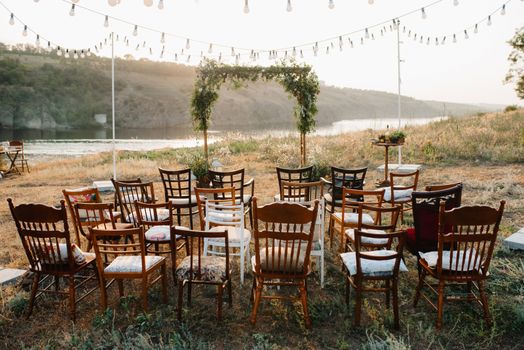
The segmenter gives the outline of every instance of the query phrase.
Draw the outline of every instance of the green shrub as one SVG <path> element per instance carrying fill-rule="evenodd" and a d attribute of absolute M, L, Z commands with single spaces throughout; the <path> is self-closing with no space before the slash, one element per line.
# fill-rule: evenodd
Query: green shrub
<path fill-rule="evenodd" d="M 516 105 L 509 105 L 505 107 L 504 112 L 512 112 L 517 110 L 518 108 L 518 106 Z"/>

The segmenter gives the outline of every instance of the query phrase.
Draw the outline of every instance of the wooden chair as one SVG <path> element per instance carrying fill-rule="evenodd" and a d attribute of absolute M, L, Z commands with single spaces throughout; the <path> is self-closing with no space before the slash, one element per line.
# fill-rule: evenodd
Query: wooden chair
<path fill-rule="evenodd" d="M 145 203 L 156 203 L 153 184 L 152 182 L 132 183 L 112 180 L 114 185 L 120 208 L 122 215 L 122 222 L 131 223 L 138 225 L 137 215 L 135 211 L 134 201 L 139 201 Z M 159 210 L 162 216 L 162 220 L 166 218 L 169 213 L 167 210 Z"/>
<path fill-rule="evenodd" d="M 446 211 L 461 206 L 462 184 L 440 190 L 428 191 L 416 191 L 412 193 L 412 205 L 414 229 L 407 231 L 406 247 L 411 253 L 417 257 L 417 263 L 420 258 L 419 252 L 423 252 L 436 251 L 438 247 L 439 219 L 440 203 L 444 202 Z M 420 273 L 420 264 L 418 268 Z"/>
<path fill-rule="evenodd" d="M 177 315 L 179 320 L 181 319 L 183 298 L 183 288 L 187 285 L 188 289 L 187 300 L 189 306 L 191 303 L 192 284 L 216 285 L 217 289 L 217 316 L 218 320 L 222 320 L 222 302 L 224 290 L 227 286 L 228 291 L 229 305 L 232 306 L 232 295 L 231 274 L 229 260 L 228 231 L 200 231 L 174 228 L 175 234 L 186 238 L 188 245 L 188 256 L 184 258 L 173 273 L 173 277 L 178 285 L 178 311 Z M 203 239 L 223 240 L 225 249 L 223 257 L 203 255 Z"/>
<path fill-rule="evenodd" d="M 308 208 L 300 204 L 284 202 L 275 202 L 257 208 L 257 202 L 255 197 L 253 201 L 254 209 L 254 221 L 255 255 L 252 259 L 253 270 L 254 274 L 252 293 L 254 297 L 254 304 L 250 322 L 255 325 L 258 310 L 261 299 L 277 299 L 298 300 L 302 303 L 306 327 L 311 328 L 311 320 L 309 316 L 307 304 L 307 278 L 310 272 L 310 255 L 318 209 L 318 201 L 314 202 L 312 208 Z M 299 296 L 262 295 L 263 288 L 268 285 L 285 286 L 294 286 L 299 288 Z"/>
<path fill-rule="evenodd" d="M 370 233 L 385 234 L 392 233 L 396 231 L 398 219 L 400 212 L 400 206 L 388 207 L 384 207 L 364 204 L 360 204 L 358 211 L 358 222 L 356 228 L 350 228 L 345 231 L 346 242 L 345 247 L 345 252 L 354 251 L 355 243 L 355 232 L 357 229 L 363 232 Z M 382 248 L 386 249 L 390 249 L 392 240 L 387 238 L 377 239 L 370 238 L 367 236 L 361 236 L 360 246 L 364 248 L 378 249 Z M 364 222 L 363 218 L 366 213 L 374 219 L 373 223 Z"/>
<path fill-rule="evenodd" d="M 24 149 L 24 142 L 20 140 L 12 140 L 10 141 L 9 142 L 9 147 L 18 149 L 20 151 L 19 152 L 14 165 L 17 166 L 17 164 L 22 167 L 21 168 L 24 173 L 26 168 L 29 174 L 30 172 L 30 168 L 29 170 L 28 162 L 25 156 Z"/>
<path fill-rule="evenodd" d="M 419 263 L 422 267 L 414 300 L 414 306 L 416 306 L 421 295 L 432 306 L 437 310 L 437 316 L 436 329 L 442 328 L 443 308 L 444 301 L 451 300 L 462 300 L 478 302 L 483 308 L 484 318 L 488 325 L 492 324 L 484 283 L 488 277 L 488 271 L 496 240 L 498 231 L 504 208 L 505 201 L 501 201 L 498 209 L 486 206 L 467 206 L 446 210 L 446 203 L 440 202 L 440 220 L 438 242 L 438 250 L 421 254 Z M 467 287 L 467 296 L 446 296 L 444 292 L 446 285 L 465 283 Z M 438 296 L 436 304 L 426 295 L 421 290 L 426 286 Z M 432 284 L 425 280 L 426 276 L 433 278 L 438 283 Z"/>
<path fill-rule="evenodd" d="M 205 213 L 206 202 L 208 199 L 225 198 L 233 204 L 235 204 L 235 187 L 227 187 L 223 188 L 194 188 L 197 201 L 198 215 L 199 213 L 200 230 L 204 231 L 206 226 L 206 211 Z"/>
<path fill-rule="evenodd" d="M 95 228 L 109 230 L 125 229 L 133 227 L 133 224 L 129 223 L 118 223 L 113 216 L 113 210 L 112 203 L 104 203 L 78 202 L 74 204 L 75 221 L 78 222 L 78 228 L 82 236 L 86 238 L 87 242 L 87 251 L 91 250 L 93 243 L 89 228 Z"/>
<path fill-rule="evenodd" d="M 135 213 L 137 213 L 138 225 L 143 228 L 144 232 L 146 248 L 147 253 L 152 253 L 156 255 L 161 254 L 171 254 L 171 238 L 173 227 L 173 207 L 171 201 L 162 203 L 146 203 L 135 201 Z M 175 244 L 176 250 L 177 251 L 185 247 L 187 242 L 180 236 L 175 236 L 174 241 L 178 244 Z M 159 245 L 168 245 L 167 249 L 161 250 Z M 166 209 L 170 215 L 164 215 Z M 153 246 L 153 250 L 148 250 L 149 246 Z M 176 226 L 182 230 L 186 227 Z M 176 268 L 176 258 L 174 262 Z"/>
<path fill-rule="evenodd" d="M 458 185 L 459 185 L 463 186 L 461 182 L 457 182 L 459 183 L 440 184 L 434 184 L 425 186 L 425 191 L 439 191 L 452 188 Z"/>
<path fill-rule="evenodd" d="M 283 196 L 281 200 L 296 203 L 311 207 L 316 199 L 319 203 L 317 217 L 310 256 L 317 258 L 316 264 L 319 268 L 321 285 L 321 289 L 324 287 L 325 265 L 324 257 L 325 251 L 325 239 L 324 235 L 325 229 L 324 211 L 325 201 L 323 195 L 324 187 L 322 181 L 310 182 L 296 182 L 282 181 Z"/>
<path fill-rule="evenodd" d="M 117 181 L 113 178 L 109 179 L 112 183 L 115 190 L 114 195 L 114 208 L 117 209 L 121 207 L 121 204 L 118 197 L 118 193 L 116 191 L 115 181 Z M 118 180 L 119 183 L 142 183 L 142 181 L 140 177 L 137 177 L 137 178 L 121 180 Z"/>
<path fill-rule="evenodd" d="M 330 237 L 330 247 L 333 248 L 333 233 L 338 231 L 340 238 L 339 252 L 343 250 L 344 241 L 345 234 L 348 228 L 353 228 L 358 227 L 359 214 L 358 213 L 359 206 L 362 204 L 381 206 L 383 201 L 384 193 L 384 189 L 374 190 L 363 190 L 347 188 L 342 188 L 342 195 L 341 212 L 333 212 L 330 216 L 328 230 Z M 369 213 L 363 213 L 361 219 L 364 224 L 379 224 L 380 217 L 373 218 Z"/>
<path fill-rule="evenodd" d="M 283 200 L 285 197 L 288 198 L 291 196 L 289 194 L 285 195 L 282 187 L 283 181 L 290 182 L 298 183 L 311 182 L 313 174 L 313 166 L 306 167 L 298 168 L 295 169 L 276 167 L 277 176 L 279 189 L 279 193 L 274 196 L 274 201 Z"/>
<path fill-rule="evenodd" d="M 235 187 L 235 197 L 238 202 L 242 202 L 244 205 L 246 214 L 248 213 L 251 227 L 253 227 L 252 206 L 252 199 L 254 195 L 254 180 L 252 177 L 249 181 L 245 182 L 244 169 L 238 169 L 240 170 L 218 172 L 220 171 L 209 170 L 209 174 L 213 188 L 222 188 Z M 225 197 L 216 197 L 216 199 L 228 199 Z"/>
<path fill-rule="evenodd" d="M 401 222 L 404 223 L 404 211 L 407 211 L 411 209 L 411 194 L 417 189 L 419 173 L 419 169 L 410 173 L 398 173 L 390 172 L 390 186 L 385 188 L 384 201 L 391 204 L 392 206 L 399 205 L 401 206 Z"/>
<path fill-rule="evenodd" d="M 386 295 L 386 305 L 389 309 L 391 293 L 392 295 L 394 318 L 394 328 L 399 330 L 398 287 L 398 275 L 399 271 L 408 271 L 402 260 L 402 255 L 406 232 L 402 231 L 383 233 L 367 232 L 356 229 L 354 242 L 355 246 L 355 252 L 347 252 L 340 254 L 346 274 L 346 304 L 349 304 L 350 292 L 350 286 L 355 290 L 354 325 L 360 326 L 361 314 L 362 296 L 363 292 L 384 292 Z M 390 249 L 386 250 L 377 250 L 367 251 L 362 248 L 367 245 L 366 240 L 397 240 L 398 244 L 395 250 Z M 376 283 L 380 281 L 384 283 L 383 287 L 371 286 L 373 287 L 365 287 L 368 282 Z"/>
<path fill-rule="evenodd" d="M 73 226 L 75 233 L 76 243 L 81 246 L 80 233 L 81 229 L 80 228 L 81 223 L 86 220 L 85 213 L 81 212 L 80 218 L 77 218 L 75 213 L 74 204 L 81 202 L 97 203 L 101 203 L 102 201 L 99 191 L 96 187 L 86 187 L 82 188 L 74 189 L 70 190 L 66 189 L 62 190 L 64 197 L 66 203 L 71 217 L 74 225 Z"/>
<path fill-rule="evenodd" d="M 193 215 L 197 214 L 197 202 L 196 197 L 192 191 L 191 181 L 191 169 L 175 170 L 170 170 L 159 168 L 160 175 L 163 183 L 165 199 L 166 202 L 170 201 L 172 204 L 177 216 L 177 223 L 180 227 L 182 217 L 189 216 L 190 228 L 193 229 Z"/>
<path fill-rule="evenodd" d="M 81 297 L 77 298 L 76 289 L 82 286 L 91 280 L 96 280 L 95 258 L 93 254 L 83 253 L 70 240 L 70 234 L 68 226 L 65 204 L 62 199 L 59 209 L 40 204 L 22 204 L 15 207 L 11 198 L 7 198 L 9 207 L 30 265 L 29 270 L 34 274 L 27 314 L 27 319 L 32 313 L 35 299 L 44 293 L 68 294 L 70 314 L 72 320 L 76 321 L 76 304 L 94 291 L 97 287 L 91 289 L 84 293 Z M 60 290 L 60 278 L 67 280 L 68 287 L 67 291 Z M 48 277 L 53 277 L 52 282 L 40 289 L 40 285 L 45 283 Z M 89 268 L 93 270 L 88 274 Z M 49 289 L 54 285 L 54 290 Z"/>
<path fill-rule="evenodd" d="M 328 192 L 324 196 L 326 203 L 325 209 L 331 214 L 335 212 L 335 208 L 342 206 L 343 193 L 343 188 L 357 189 L 362 190 L 364 186 L 365 178 L 368 167 L 352 169 L 347 169 L 331 166 L 331 181 L 321 178 L 321 179 L 329 188 Z"/>
<path fill-rule="evenodd" d="M 124 295 L 124 290 L 123 279 L 137 279 L 141 280 L 142 293 L 142 302 L 144 311 L 148 311 L 148 290 L 150 286 L 160 280 L 162 285 L 162 298 L 164 303 L 167 303 L 167 285 L 166 264 L 165 257 L 146 255 L 146 250 L 143 229 L 141 227 L 119 230 L 107 230 L 90 228 L 92 238 L 96 257 L 101 293 L 101 302 L 103 311 L 107 308 L 107 287 L 110 285 L 105 281 L 117 280 L 120 298 Z M 150 276 L 158 270 L 160 274 L 150 282 Z M 114 259 L 107 264 L 105 262 L 105 257 L 113 255 Z M 114 237 L 119 237 L 119 243 L 111 240 Z"/>

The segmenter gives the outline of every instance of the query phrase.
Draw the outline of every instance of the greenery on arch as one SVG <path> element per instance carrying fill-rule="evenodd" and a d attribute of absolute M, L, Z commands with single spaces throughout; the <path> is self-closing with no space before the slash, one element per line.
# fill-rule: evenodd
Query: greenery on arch
<path fill-rule="evenodd" d="M 305 164 L 306 154 L 306 135 L 315 129 L 315 116 L 318 112 L 316 104 L 320 88 L 319 81 L 311 66 L 298 64 L 294 62 L 287 63 L 281 62 L 270 67 L 252 66 L 230 66 L 207 60 L 198 69 L 196 81 L 191 101 L 191 113 L 195 129 L 204 132 L 204 148 L 207 157 L 207 131 L 210 125 L 211 117 L 214 105 L 218 99 L 220 87 L 228 80 L 236 87 L 240 87 L 244 82 L 254 82 L 260 79 L 267 81 L 272 80 L 281 84 L 286 92 L 296 99 L 294 113 L 297 128 L 301 135 L 300 143 L 302 163 Z"/>

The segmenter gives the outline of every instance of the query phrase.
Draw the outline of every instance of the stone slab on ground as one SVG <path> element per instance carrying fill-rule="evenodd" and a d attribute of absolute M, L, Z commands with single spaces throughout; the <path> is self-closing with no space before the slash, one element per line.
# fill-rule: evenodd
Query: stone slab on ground
<path fill-rule="evenodd" d="M 114 192 L 115 190 L 113 185 L 111 181 L 107 180 L 103 180 L 105 181 L 93 181 L 93 186 L 97 188 L 100 192 Z"/>
<path fill-rule="evenodd" d="M 393 163 L 389 163 L 388 166 L 388 170 L 390 171 L 402 173 L 407 173 L 414 172 L 414 171 L 422 169 L 423 165 L 419 164 L 403 164 Z M 376 169 L 379 171 L 384 173 L 384 169 L 385 165 L 381 165 Z"/>
<path fill-rule="evenodd" d="M 515 250 L 524 250 L 524 228 L 521 229 L 504 240 L 504 245 L 510 249 Z"/>
<path fill-rule="evenodd" d="M 27 272 L 26 270 L 7 268 L 1 268 L 0 266 L 0 285 L 4 285 L 14 283 Z"/>

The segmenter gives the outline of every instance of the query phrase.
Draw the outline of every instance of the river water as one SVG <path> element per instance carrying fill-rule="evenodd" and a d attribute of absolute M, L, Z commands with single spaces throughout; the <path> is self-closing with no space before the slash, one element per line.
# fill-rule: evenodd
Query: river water
<path fill-rule="evenodd" d="M 0 141 L 16 139 L 22 139 L 25 143 L 25 151 L 26 155 L 49 156 L 76 156 L 101 152 L 112 150 L 112 133 L 111 129 L 86 130 L 11 130 L 0 129 Z M 116 129 L 116 138 L 115 145 L 117 150 L 123 150 L 144 151 L 165 148 L 193 147 L 202 145 L 202 135 L 194 132 L 191 128 L 185 127 L 178 128 L 146 129 Z M 328 126 L 318 127 L 312 135 L 329 136 L 368 129 L 379 130 L 384 129 L 388 126 L 392 129 L 396 129 L 398 125 L 398 119 L 392 118 L 384 119 L 358 119 L 338 121 Z M 260 137 L 273 136 L 277 137 L 291 135 L 298 133 L 288 124 L 280 126 L 273 126 L 269 128 L 256 130 L 239 128 L 235 130 L 230 129 L 224 130 L 217 129 L 209 131 L 209 139 L 210 143 L 218 141 L 224 136 L 233 132 L 245 137 Z M 446 117 L 436 117 L 434 118 L 413 118 L 400 120 L 402 129 L 409 125 L 420 125 L 444 119 Z"/>

